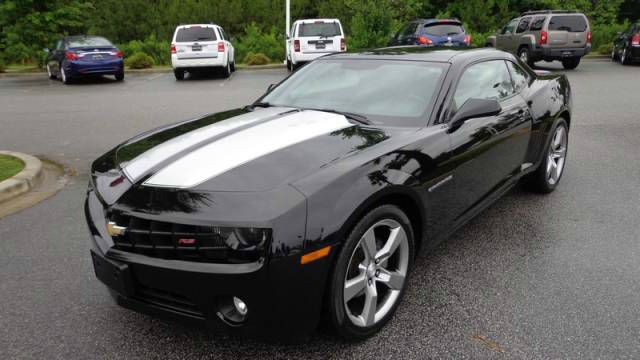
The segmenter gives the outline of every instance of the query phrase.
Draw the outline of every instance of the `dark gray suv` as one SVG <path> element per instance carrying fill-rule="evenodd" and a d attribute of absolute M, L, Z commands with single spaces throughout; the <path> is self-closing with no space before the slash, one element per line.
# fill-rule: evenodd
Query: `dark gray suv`
<path fill-rule="evenodd" d="M 574 69 L 579 65 L 581 58 L 591 51 L 591 31 L 588 19 L 584 14 L 573 11 L 559 10 L 526 11 L 519 17 L 512 20 L 495 34 L 487 39 L 486 46 L 491 46 L 516 54 L 522 61 L 531 65 L 540 60 L 549 61 L 560 60 L 565 69 Z"/>

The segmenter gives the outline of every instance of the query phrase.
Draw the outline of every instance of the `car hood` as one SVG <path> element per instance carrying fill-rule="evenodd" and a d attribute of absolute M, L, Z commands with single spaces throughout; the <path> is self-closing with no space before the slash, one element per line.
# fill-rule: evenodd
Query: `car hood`
<path fill-rule="evenodd" d="M 179 189 L 197 192 L 265 192 L 308 176 L 323 168 L 337 163 L 345 158 L 366 150 L 389 139 L 393 135 L 410 130 L 395 128 L 383 128 L 356 125 L 341 115 L 324 112 L 278 107 L 253 109 L 238 109 L 219 113 L 151 131 L 129 140 L 98 159 L 92 166 L 93 179 L 98 188 L 120 188 L 122 183 L 127 184 L 122 191 L 116 191 L 116 198 L 131 187 L 163 189 Z M 117 200 L 112 197 L 108 203 Z"/>

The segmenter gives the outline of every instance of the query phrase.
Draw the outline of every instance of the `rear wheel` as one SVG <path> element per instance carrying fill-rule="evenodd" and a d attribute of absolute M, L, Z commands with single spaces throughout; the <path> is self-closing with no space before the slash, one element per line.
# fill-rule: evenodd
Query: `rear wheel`
<path fill-rule="evenodd" d="M 236 70 L 235 63 L 235 59 L 231 64 L 231 68 L 230 66 L 231 72 L 235 72 Z"/>
<path fill-rule="evenodd" d="M 230 77 L 232 72 L 231 70 L 231 66 L 229 62 L 228 62 L 226 66 L 223 69 L 223 76 L 224 78 L 228 78 Z"/>
<path fill-rule="evenodd" d="M 568 147 L 568 127 L 567 123 L 564 119 L 560 119 L 557 124 L 550 139 L 544 158 L 538 169 L 534 172 L 530 174 L 524 179 L 527 186 L 533 191 L 541 193 L 549 193 L 555 190 L 556 187 L 561 179 L 566 162 L 566 158 Z"/>
<path fill-rule="evenodd" d="M 53 74 L 50 68 L 50 64 L 49 66 L 48 63 L 46 67 L 49 79 L 57 79 L 57 75 Z"/>
<path fill-rule="evenodd" d="M 179 81 L 184 80 L 185 73 L 184 70 L 180 69 L 174 69 L 174 75 L 176 79 L 177 80 Z"/>
<path fill-rule="evenodd" d="M 115 77 L 116 81 L 123 81 L 125 76 L 124 73 L 124 72 L 120 73 L 115 74 Z"/>
<path fill-rule="evenodd" d="M 525 46 L 522 47 L 518 49 L 518 56 L 523 63 L 525 63 L 531 67 L 532 67 L 534 63 L 532 60 L 529 48 Z"/>
<path fill-rule="evenodd" d="M 291 61 L 287 59 L 287 68 L 289 71 L 293 71 L 293 66 Z"/>
<path fill-rule="evenodd" d="M 623 50 L 620 59 L 620 63 L 623 65 L 627 65 L 630 63 L 628 57 L 628 52 L 626 48 L 624 49 Z"/>
<path fill-rule="evenodd" d="M 579 57 L 571 57 L 573 58 L 564 59 L 562 60 L 562 64 L 564 68 L 564 69 L 571 70 L 576 69 L 579 64 L 581 60 L 581 58 Z"/>
<path fill-rule="evenodd" d="M 361 340 L 374 334 L 391 318 L 400 302 L 406 287 L 408 275 L 412 265 L 414 253 L 414 236 L 409 219 L 403 211 L 394 205 L 383 205 L 367 213 L 357 224 L 346 240 L 337 258 L 329 289 L 327 309 L 331 323 L 338 334 L 347 340 Z"/>
<path fill-rule="evenodd" d="M 67 75 L 67 74 L 64 68 L 61 63 L 60 68 L 61 81 L 65 84 L 70 84 L 72 81 L 71 76 Z"/>

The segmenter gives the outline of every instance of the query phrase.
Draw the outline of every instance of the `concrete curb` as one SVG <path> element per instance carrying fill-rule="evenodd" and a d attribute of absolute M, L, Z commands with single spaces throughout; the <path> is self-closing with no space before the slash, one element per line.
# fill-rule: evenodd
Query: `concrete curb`
<path fill-rule="evenodd" d="M 12 156 L 21 159 L 25 164 L 25 168 L 18 174 L 4 181 L 0 182 L 0 203 L 25 193 L 29 191 L 36 186 L 42 177 L 42 162 L 34 156 L 10 151 L 0 151 L 0 154 Z"/>

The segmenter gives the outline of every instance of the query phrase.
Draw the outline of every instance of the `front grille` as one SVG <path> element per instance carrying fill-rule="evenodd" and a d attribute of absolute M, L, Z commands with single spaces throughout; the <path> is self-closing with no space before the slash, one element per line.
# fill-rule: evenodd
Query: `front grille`
<path fill-rule="evenodd" d="M 194 316 L 204 318 L 203 314 L 199 309 L 196 304 L 189 299 L 181 295 L 173 293 L 168 291 L 156 289 L 137 284 L 134 298 L 140 301 L 188 314 Z"/>
<path fill-rule="evenodd" d="M 215 263 L 244 263 L 257 261 L 264 253 L 260 248 L 245 250 L 234 250 L 227 245 L 219 227 L 207 226 L 189 225 L 149 220 L 120 213 L 114 213 L 109 216 L 110 221 L 120 226 L 127 227 L 122 235 L 112 237 L 116 249 L 162 259 Z"/>

